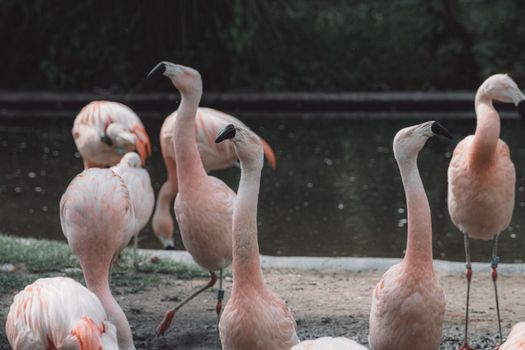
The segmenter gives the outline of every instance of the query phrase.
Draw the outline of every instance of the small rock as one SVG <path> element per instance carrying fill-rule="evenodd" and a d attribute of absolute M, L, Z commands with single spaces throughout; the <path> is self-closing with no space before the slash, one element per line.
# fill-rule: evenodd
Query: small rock
<path fill-rule="evenodd" d="M 4 264 L 0 266 L 0 271 L 5 272 L 12 272 L 16 270 L 16 267 L 12 264 Z"/>
<path fill-rule="evenodd" d="M 77 267 L 73 268 L 68 268 L 64 269 L 64 272 L 67 273 L 78 273 L 83 271 L 79 268 L 75 268 Z"/>

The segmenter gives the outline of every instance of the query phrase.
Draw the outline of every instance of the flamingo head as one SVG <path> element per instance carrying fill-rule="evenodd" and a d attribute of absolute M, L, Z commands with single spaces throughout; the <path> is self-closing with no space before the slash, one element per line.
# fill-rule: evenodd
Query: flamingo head
<path fill-rule="evenodd" d="M 440 135 L 451 139 L 451 135 L 448 130 L 444 128 L 441 124 L 435 121 L 431 121 L 402 129 L 396 135 L 394 139 L 393 146 L 395 159 L 399 162 L 403 162 L 409 159 L 414 159 L 423 147 L 429 138 L 435 135 Z"/>
<path fill-rule="evenodd" d="M 202 93 L 202 80 L 199 72 L 193 68 L 165 61 L 162 61 L 155 66 L 149 73 L 147 76 L 148 79 L 155 76 L 163 75 L 169 78 L 177 89 L 182 93 L 195 93 L 199 95 Z"/>
<path fill-rule="evenodd" d="M 225 140 L 231 140 L 234 144 L 237 155 L 241 163 L 241 167 L 247 166 L 262 169 L 264 156 L 262 140 L 257 135 L 247 128 L 241 126 L 237 126 L 232 124 L 228 124 L 219 132 L 216 138 L 216 143 L 219 143 Z"/>
<path fill-rule="evenodd" d="M 110 146 L 124 149 L 129 150 L 133 150 L 135 143 L 135 139 L 134 135 L 127 130 L 122 124 L 118 123 L 110 123 L 106 129 L 104 137 L 103 135 L 101 140 Z M 108 142 L 104 141 L 106 138 Z"/>
<path fill-rule="evenodd" d="M 484 93 L 493 99 L 506 103 L 513 103 L 517 107 L 522 120 L 525 120 L 525 95 L 521 91 L 516 83 L 506 74 L 495 74 L 486 79 L 480 88 L 480 92 Z"/>
<path fill-rule="evenodd" d="M 128 152 L 122 158 L 119 163 L 120 164 L 130 168 L 141 168 L 142 164 L 142 161 L 140 157 L 137 153 L 133 152 Z"/>

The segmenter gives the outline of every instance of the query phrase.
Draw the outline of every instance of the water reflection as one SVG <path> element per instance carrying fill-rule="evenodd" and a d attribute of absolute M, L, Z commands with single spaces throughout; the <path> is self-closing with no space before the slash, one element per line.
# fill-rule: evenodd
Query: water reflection
<path fill-rule="evenodd" d="M 263 120 L 249 119 L 247 123 L 273 145 L 277 158 L 277 171 L 264 167 L 259 212 L 259 239 L 262 253 L 276 255 L 340 256 L 367 256 L 400 257 L 404 251 L 406 239 L 406 205 L 400 177 L 391 149 L 392 138 L 399 128 L 414 124 L 414 120 L 281 119 Z M 0 195 L 3 200 L 0 206 L 0 231 L 14 235 L 62 239 L 58 209 L 60 197 L 71 179 L 82 170 L 82 164 L 71 137 L 72 120 L 3 120 L 0 129 L 0 158 L 2 166 L 0 170 Z M 452 132 L 455 138 L 451 141 L 439 138 L 432 138 L 419 156 L 419 166 L 431 205 L 434 231 L 434 254 L 437 259 L 464 260 L 462 237 L 450 221 L 446 204 L 446 172 L 453 148 L 462 137 L 472 132 L 475 120 L 447 120 L 443 122 Z M 519 248 L 525 244 L 525 235 L 520 234 L 525 211 L 525 149 L 521 148 L 522 128 L 517 120 L 502 120 L 502 137 L 510 146 L 517 173 L 516 207 L 511 225 L 501 238 L 500 254 L 506 262 L 525 260 L 525 255 Z M 156 193 L 164 180 L 165 172 L 157 140 L 161 124 L 161 120 L 146 120 L 145 125 L 153 140 L 153 155 L 148 165 Z M 472 243 L 472 253 L 475 260 L 489 261 L 491 242 L 477 242 Z M 214 173 L 235 189 L 239 178 L 239 169 L 232 169 Z M 146 247 L 160 247 L 149 226 L 141 236 L 141 246 Z M 177 248 L 183 246 L 177 234 Z"/>

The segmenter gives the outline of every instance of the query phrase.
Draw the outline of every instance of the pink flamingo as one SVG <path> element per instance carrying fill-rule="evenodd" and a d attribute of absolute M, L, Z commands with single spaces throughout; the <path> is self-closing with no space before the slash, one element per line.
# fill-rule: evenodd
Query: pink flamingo
<path fill-rule="evenodd" d="M 27 286 L 15 296 L 6 320 L 6 333 L 9 343 L 14 350 L 65 349 L 96 350 L 118 350 L 116 331 L 115 327 L 108 319 L 101 303 L 94 294 L 77 282 L 69 278 L 57 277 L 53 278 L 42 278 Z"/>
<path fill-rule="evenodd" d="M 408 221 L 407 247 L 405 256 L 401 263 L 393 266 L 385 273 L 373 292 L 369 328 L 369 343 L 374 350 L 393 349 L 423 349 L 427 350 L 438 349 L 441 341 L 443 319 L 445 308 L 445 295 L 433 268 L 431 215 L 428 200 L 417 167 L 418 154 L 429 138 L 437 134 L 451 138 L 450 134 L 439 123 L 431 121 L 400 130 L 394 138 L 393 148 L 395 157 L 399 167 L 406 196 Z"/>
<path fill-rule="evenodd" d="M 181 101 L 173 127 L 173 135 L 179 192 L 176 198 L 174 208 L 184 246 L 198 264 L 210 271 L 211 278 L 208 284 L 183 301 L 176 307 L 166 312 L 163 320 L 157 330 L 158 334 L 163 334 L 170 325 L 176 311 L 186 303 L 204 290 L 214 285 L 217 279 L 214 271 L 220 270 L 218 300 L 216 308 L 217 312 L 217 320 L 219 320 L 223 297 L 222 282 L 223 268 L 230 265 L 232 257 L 232 213 L 235 200 L 235 193 L 219 179 L 207 175 L 201 160 L 197 145 L 195 131 L 195 118 L 202 93 L 202 81 L 199 73 L 191 68 L 167 62 L 161 62 L 149 73 L 147 77 L 160 74 L 167 76 L 181 93 Z"/>
<path fill-rule="evenodd" d="M 291 350 L 367 350 L 367 348 L 350 339 L 343 337 L 324 337 L 314 340 L 310 340 L 304 341 L 297 345 L 291 348 Z"/>
<path fill-rule="evenodd" d="M 455 149 L 448 170 L 448 208 L 453 223 L 463 232 L 466 256 L 467 297 L 466 301 L 465 338 L 461 350 L 472 349 L 468 344 L 468 326 L 470 283 L 472 274 L 469 243 L 469 238 L 486 240 L 494 239 L 491 264 L 492 270 L 491 274 L 494 286 L 500 341 L 502 337 L 497 289 L 497 268 L 499 260 L 497 253 L 498 235 L 510 225 L 514 204 L 515 170 L 511 160 L 508 146 L 499 138 L 500 130 L 500 122 L 498 114 L 492 104 L 493 99 L 503 102 L 513 102 L 519 109 L 521 115 L 525 118 L 525 106 L 523 102 L 525 98 L 514 81 L 505 74 L 496 74 L 485 80 L 476 93 L 475 106 L 477 117 L 477 125 L 475 135 L 468 136 L 459 143 Z"/>
<path fill-rule="evenodd" d="M 525 322 L 520 322 L 513 326 L 512 330 L 507 339 L 497 350 L 525 350 Z"/>
<path fill-rule="evenodd" d="M 111 322 L 116 325 L 119 348 L 127 350 L 135 349 L 130 326 L 124 313 L 112 295 L 109 283 L 111 272 L 112 263 L 118 256 L 121 250 L 125 248 L 136 230 L 137 224 L 129 191 L 123 179 L 113 171 L 109 169 L 92 168 L 84 171 L 73 179 L 60 201 L 60 214 L 62 229 L 74 254 L 79 258 L 87 287 L 97 295 L 105 309 Z"/>
<path fill-rule="evenodd" d="M 148 135 L 138 116 L 128 107 L 120 103 L 109 101 L 93 101 L 84 107 L 76 117 L 72 131 L 73 137 L 78 150 L 84 161 L 84 168 L 111 166 L 117 164 L 125 153 L 136 150 L 140 154 L 143 164 L 152 151 Z"/>
<path fill-rule="evenodd" d="M 133 235 L 134 239 L 134 266 L 138 267 L 137 257 L 138 239 L 138 235 L 148 222 L 153 210 L 154 202 L 154 192 L 151 183 L 150 177 L 148 173 L 141 165 L 141 160 L 138 154 L 134 152 L 130 152 L 125 155 L 116 166 L 111 167 L 111 170 L 115 172 L 122 177 L 129 191 L 130 196 L 137 223 L 135 231 Z"/>
<path fill-rule="evenodd" d="M 241 167 L 241 177 L 233 214 L 233 285 L 231 295 L 220 320 L 220 338 L 225 350 L 240 350 L 245 349 L 258 350 L 289 349 L 299 341 L 296 332 L 296 323 L 290 310 L 284 302 L 266 286 L 260 264 L 260 259 L 257 238 L 257 206 L 261 172 L 263 165 L 263 146 L 259 137 L 245 127 L 228 124 L 219 134 L 216 139 L 217 143 L 230 138 L 234 145 Z"/>
<path fill-rule="evenodd" d="M 206 172 L 228 168 L 238 164 L 235 151 L 231 143 L 216 144 L 213 136 L 229 123 L 247 128 L 241 121 L 232 116 L 210 108 L 198 108 L 195 120 L 197 145 L 204 168 Z M 163 123 L 160 134 L 160 143 L 165 165 L 168 173 L 168 180 L 162 185 L 157 198 L 157 203 L 152 221 L 153 231 L 166 249 L 173 249 L 173 221 L 170 212 L 170 205 L 178 190 L 175 154 L 175 144 L 173 140 L 173 127 L 178 111 L 174 111 Z M 266 157 L 270 165 L 274 170 L 276 161 L 274 152 L 267 142 L 261 139 Z"/>

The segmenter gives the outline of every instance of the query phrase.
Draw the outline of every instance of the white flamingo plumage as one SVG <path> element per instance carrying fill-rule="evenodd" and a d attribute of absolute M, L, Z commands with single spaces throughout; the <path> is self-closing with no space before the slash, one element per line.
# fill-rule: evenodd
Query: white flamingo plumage
<path fill-rule="evenodd" d="M 313 340 L 306 340 L 291 348 L 291 350 L 367 350 L 367 348 L 363 346 L 351 339 L 343 337 L 323 337 Z"/>

